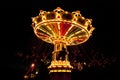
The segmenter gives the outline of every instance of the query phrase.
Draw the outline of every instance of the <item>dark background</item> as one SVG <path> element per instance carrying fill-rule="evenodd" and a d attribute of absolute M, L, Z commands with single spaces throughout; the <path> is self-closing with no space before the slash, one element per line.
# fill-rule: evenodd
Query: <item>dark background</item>
<path fill-rule="evenodd" d="M 119 52 L 120 48 L 119 45 L 120 41 L 119 36 L 120 32 L 119 30 L 120 24 L 119 26 L 120 12 L 119 13 L 120 8 L 118 2 L 107 1 L 105 2 L 101 0 L 52 0 L 42 0 L 36 1 L 38 0 L 19 1 L 15 0 L 17 1 L 5 1 L 0 3 L 1 4 L 0 11 L 0 22 L 1 20 L 0 29 L 0 47 L 1 53 L 0 51 L 1 57 L 0 55 L 1 63 L 1 73 L 3 78 L 7 78 L 17 80 L 22 80 L 20 76 L 23 76 L 24 70 L 22 69 L 26 67 L 21 66 L 19 63 L 21 59 L 18 58 L 17 53 L 21 52 L 22 51 L 29 51 L 25 53 L 27 54 L 28 53 L 32 46 L 30 45 L 35 45 L 39 44 L 35 41 L 39 41 L 34 34 L 31 26 L 32 22 L 31 17 L 37 16 L 39 14 L 39 10 L 51 11 L 58 7 L 60 7 L 65 10 L 70 12 L 78 10 L 80 10 L 82 15 L 87 18 L 92 18 L 93 20 L 92 24 L 95 29 L 92 36 L 91 37 L 88 42 L 89 44 L 88 46 L 93 48 L 99 51 L 102 51 L 105 56 L 108 57 L 114 56 L 118 59 L 120 58 L 119 56 Z M 82 75 L 87 75 L 88 79 L 93 79 L 94 79 L 95 76 L 95 80 L 100 79 L 111 79 L 113 80 L 120 77 L 118 75 L 120 71 L 119 68 L 119 60 L 114 63 L 112 63 L 109 67 L 104 69 L 100 72 L 98 72 L 100 74 L 96 74 L 92 71 L 95 71 L 97 73 L 97 69 L 94 70 L 92 69 L 85 73 L 81 74 Z M 47 47 L 47 44 L 41 41 L 38 43 L 46 44 Z M 74 76 L 80 76 L 77 72 Z M 46 46 L 42 44 L 43 48 Z M 95 75 L 90 74 L 93 72 L 94 74 Z M 87 78 L 82 78 L 86 80 L 87 80 Z"/>

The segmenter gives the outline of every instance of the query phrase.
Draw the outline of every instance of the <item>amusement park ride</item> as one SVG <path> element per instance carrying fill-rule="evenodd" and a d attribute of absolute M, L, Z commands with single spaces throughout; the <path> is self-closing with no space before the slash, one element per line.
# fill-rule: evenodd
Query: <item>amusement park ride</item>
<path fill-rule="evenodd" d="M 80 11 L 76 11 L 72 12 L 65 11 L 59 7 L 58 7 L 52 11 L 46 11 L 40 10 L 40 12 L 38 16 L 34 17 L 32 17 L 32 25 L 35 35 L 40 39 L 48 43 L 52 43 L 54 46 L 54 51 L 52 53 L 52 59 L 51 63 L 48 67 L 48 68 L 50 75 L 50 80 L 61 80 L 62 77 L 62 80 L 70 80 L 70 74 L 73 68 L 73 65 L 72 67 L 68 58 L 69 52 L 67 49 L 67 45 L 68 46 L 78 45 L 83 43 L 87 41 L 92 34 L 93 30 L 95 29 L 92 25 L 92 19 L 87 19 L 81 15 Z M 26 76 L 25 78 L 27 78 Z"/>

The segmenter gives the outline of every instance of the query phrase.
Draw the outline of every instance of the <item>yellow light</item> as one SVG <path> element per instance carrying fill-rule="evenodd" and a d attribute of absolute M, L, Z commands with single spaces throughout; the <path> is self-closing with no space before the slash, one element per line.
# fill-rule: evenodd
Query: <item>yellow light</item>
<path fill-rule="evenodd" d="M 54 70 L 50 70 L 50 72 L 71 72 L 71 70 L 61 69 L 58 69 Z"/>
<path fill-rule="evenodd" d="M 25 74 L 24 78 L 28 78 L 27 74 L 26 76 Z"/>
<path fill-rule="evenodd" d="M 66 72 L 66 70 L 61 70 L 61 72 Z"/>
<path fill-rule="evenodd" d="M 33 62 L 31 65 L 32 69 L 35 65 Z"/>
<path fill-rule="evenodd" d="M 52 54 L 53 59 L 52 60 L 51 65 L 47 68 L 51 71 L 49 72 L 71 72 L 71 71 L 73 68 L 68 60 L 68 55 L 65 55 L 65 59 L 64 61 L 60 60 L 57 60 L 57 56 L 63 47 L 66 48 L 68 46 L 76 45 L 81 44 L 88 40 L 91 35 L 93 30 L 95 29 L 92 25 L 92 21 L 91 19 L 87 19 L 81 15 L 80 11 L 76 11 L 72 12 L 65 11 L 59 7 L 58 6 L 55 10 L 51 11 L 46 11 L 40 10 L 40 12 L 38 16 L 32 18 L 32 26 L 34 30 L 35 35 L 39 38 L 46 42 L 54 44 L 54 50 Z M 35 64 L 32 64 L 31 67 L 34 68 Z M 51 13 L 54 13 L 54 15 L 51 15 Z M 67 54 L 69 53 L 68 51 Z M 68 17 L 70 18 L 67 18 Z M 44 25 L 46 26 L 43 26 Z"/>
<path fill-rule="evenodd" d="M 61 72 L 63 70 L 58 70 L 58 72 Z"/>
<path fill-rule="evenodd" d="M 37 70 L 35 74 L 38 74 L 38 72 Z"/>
<path fill-rule="evenodd" d="M 53 70 L 53 72 L 57 72 L 57 70 Z"/>

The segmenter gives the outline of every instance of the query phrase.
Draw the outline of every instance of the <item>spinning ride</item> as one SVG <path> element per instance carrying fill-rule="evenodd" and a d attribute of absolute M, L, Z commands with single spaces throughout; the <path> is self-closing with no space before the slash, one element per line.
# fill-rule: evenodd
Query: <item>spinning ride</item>
<path fill-rule="evenodd" d="M 46 11 L 40 10 L 40 12 L 38 16 L 34 17 L 32 17 L 32 25 L 35 35 L 39 38 L 48 43 L 52 43 L 54 46 L 54 51 L 52 53 L 52 58 L 51 65 L 47 68 L 50 70 L 50 74 L 52 72 L 71 72 L 72 68 L 73 68 L 70 64 L 69 59 L 68 61 L 68 57 L 69 51 L 68 53 L 67 46 L 69 46 L 78 45 L 83 43 L 87 41 L 92 34 L 92 33 L 95 28 L 93 27 L 92 26 L 92 19 L 87 19 L 81 15 L 80 11 L 75 11 L 71 12 L 65 11 L 59 7 L 58 7 L 52 11 Z M 65 55 L 59 58 L 58 59 L 59 54 L 64 54 L 60 52 L 63 51 L 64 48 L 64 51 Z M 61 58 L 66 57 L 63 59 Z"/>

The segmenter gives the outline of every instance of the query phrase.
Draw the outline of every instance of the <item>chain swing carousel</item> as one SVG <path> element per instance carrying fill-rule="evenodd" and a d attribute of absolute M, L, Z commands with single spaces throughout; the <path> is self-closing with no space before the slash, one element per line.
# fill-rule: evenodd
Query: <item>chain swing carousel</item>
<path fill-rule="evenodd" d="M 73 68 L 74 67 L 70 65 L 70 62 L 68 58 L 69 52 L 67 49 L 67 46 L 79 45 L 87 41 L 92 34 L 92 33 L 95 28 L 93 27 L 92 26 L 92 19 L 87 19 L 81 15 L 80 11 L 75 11 L 71 12 L 65 11 L 59 7 L 58 7 L 52 11 L 46 11 L 40 10 L 40 12 L 38 16 L 34 17 L 32 17 L 32 25 L 35 35 L 42 40 L 48 43 L 52 43 L 54 46 L 54 51 L 52 53 L 52 60 L 50 66 L 48 67 L 50 74 L 50 79 L 53 80 L 61 80 L 62 77 L 62 80 L 70 80 L 70 75 L 71 71 Z"/>

